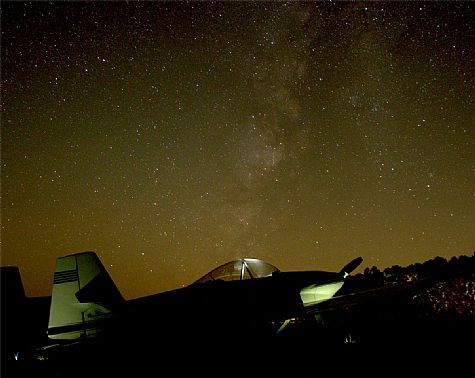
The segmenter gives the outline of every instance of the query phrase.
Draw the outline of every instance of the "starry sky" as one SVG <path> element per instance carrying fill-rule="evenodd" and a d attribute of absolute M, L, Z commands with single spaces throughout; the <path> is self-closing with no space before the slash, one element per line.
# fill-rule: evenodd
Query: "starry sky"
<path fill-rule="evenodd" d="M 284 270 L 338 270 L 357 255 L 365 259 L 357 272 L 369 267 L 403 266 L 433 258 L 471 255 L 475 249 L 475 4 L 468 2 L 144 2 L 39 2 L 1 1 L 1 192 L 1 265 L 19 265 L 27 295 L 50 295 L 56 257 L 83 251 L 96 251 L 126 299 L 186 286 L 223 262 L 242 257 L 258 257 Z"/>

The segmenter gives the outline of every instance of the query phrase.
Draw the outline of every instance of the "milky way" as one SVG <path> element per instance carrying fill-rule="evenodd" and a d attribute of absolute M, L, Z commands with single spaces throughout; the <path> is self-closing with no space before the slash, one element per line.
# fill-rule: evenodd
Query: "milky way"
<path fill-rule="evenodd" d="M 2 2 L 2 205 L 2 265 L 19 265 L 28 295 L 49 295 L 56 257 L 89 249 L 97 252 L 125 297 L 134 297 L 187 285 L 218 265 L 239 257 L 259 257 L 285 270 L 319 269 L 335 271 L 357 255 L 365 258 L 362 267 L 406 265 L 439 256 L 446 258 L 474 253 L 475 247 L 475 42 L 474 5 L 468 2 Z"/>

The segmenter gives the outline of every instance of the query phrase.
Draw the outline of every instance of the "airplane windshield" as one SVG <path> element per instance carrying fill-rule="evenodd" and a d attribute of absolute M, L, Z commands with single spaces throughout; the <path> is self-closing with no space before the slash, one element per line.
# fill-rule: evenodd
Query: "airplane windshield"
<path fill-rule="evenodd" d="M 248 258 L 236 260 L 222 265 L 208 273 L 196 281 L 194 283 L 201 283 L 209 281 L 220 280 L 226 281 L 241 280 L 256 278 L 260 278 L 272 275 L 275 272 L 279 271 L 279 269 L 268 263 L 258 259 Z"/>

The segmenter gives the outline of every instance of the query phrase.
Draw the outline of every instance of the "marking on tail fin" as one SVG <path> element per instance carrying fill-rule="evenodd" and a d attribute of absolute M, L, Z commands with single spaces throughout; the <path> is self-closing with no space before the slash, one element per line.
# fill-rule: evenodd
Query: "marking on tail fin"
<path fill-rule="evenodd" d="M 79 280 L 78 274 L 77 270 L 66 270 L 68 271 L 55 272 L 54 275 L 54 279 L 53 284 L 59 284 L 76 281 Z"/>

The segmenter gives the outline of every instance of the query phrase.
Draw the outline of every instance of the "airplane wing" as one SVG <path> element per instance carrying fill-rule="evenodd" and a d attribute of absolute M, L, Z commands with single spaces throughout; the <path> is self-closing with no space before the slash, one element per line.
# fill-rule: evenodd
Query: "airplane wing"
<path fill-rule="evenodd" d="M 323 302 L 307 307 L 306 314 L 318 314 L 326 312 L 348 310 L 355 307 L 378 305 L 386 305 L 391 304 L 396 305 L 401 300 L 405 300 L 430 287 L 436 280 L 432 277 L 424 277 L 416 280 L 393 284 L 385 285 L 381 287 L 358 291 L 347 294 L 335 296 Z"/>
<path fill-rule="evenodd" d="M 387 285 L 375 288 L 350 292 L 346 294 L 336 295 L 328 299 L 304 307 L 303 315 L 288 319 L 277 324 L 276 334 L 277 340 L 284 346 L 290 344 L 299 345 L 301 350 L 306 350 L 306 346 L 311 345 L 311 349 L 321 352 L 327 352 L 333 350 L 340 350 L 345 344 L 357 344 L 361 346 L 373 347 L 377 345 L 391 347 L 404 344 L 408 340 L 419 341 L 423 339 L 422 332 L 419 304 L 415 298 L 417 294 L 424 292 L 438 281 L 434 276 L 411 281 Z M 318 343 L 313 342 L 318 339 Z"/>

